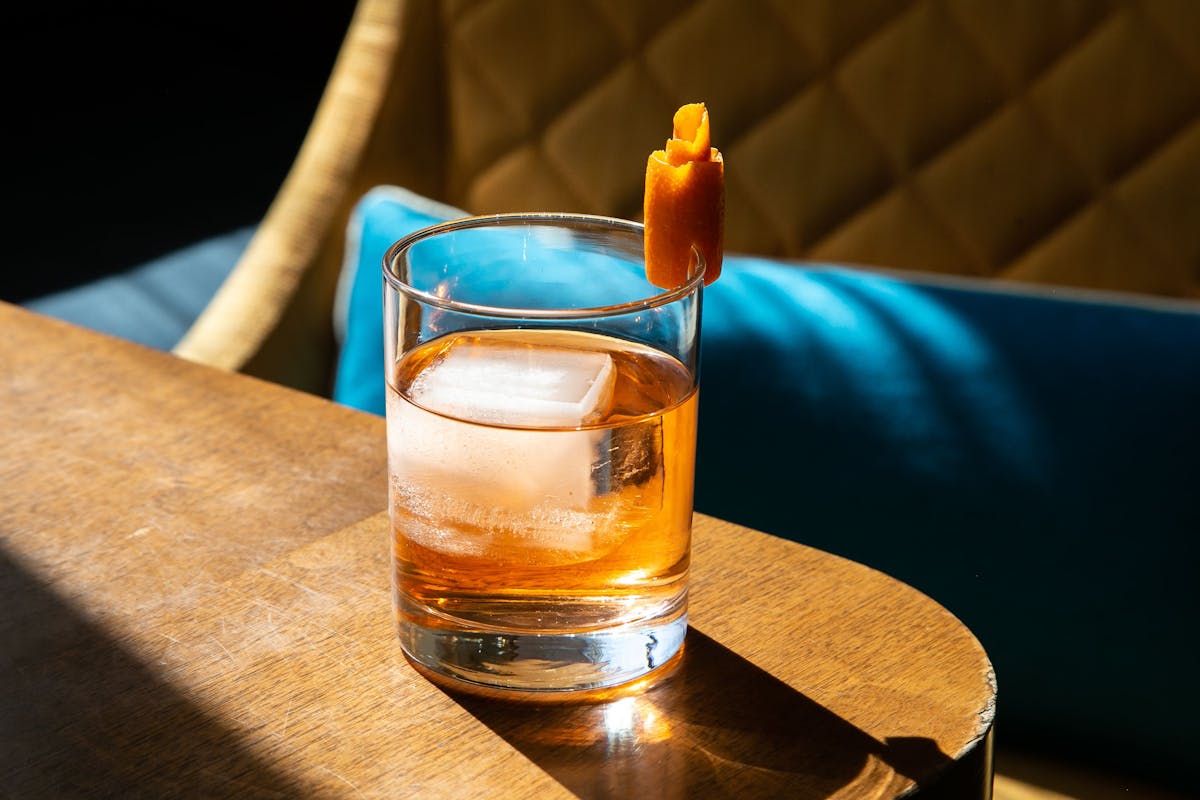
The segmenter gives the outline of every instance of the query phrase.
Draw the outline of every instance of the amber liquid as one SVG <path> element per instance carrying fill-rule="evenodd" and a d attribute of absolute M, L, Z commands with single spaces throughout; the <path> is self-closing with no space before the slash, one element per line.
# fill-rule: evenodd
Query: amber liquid
<path fill-rule="evenodd" d="M 388 409 L 391 518 L 398 622 L 451 631 L 569 634 L 601 630 L 685 612 L 698 403 L 693 379 L 682 364 L 656 350 L 607 336 L 563 331 L 498 330 L 469 333 L 475 344 L 528 348 L 536 359 L 538 348 L 588 350 L 609 354 L 615 375 L 610 402 L 576 426 L 496 425 L 471 421 L 469 413 L 440 414 L 415 404 L 411 391 L 422 373 L 453 345 L 453 335 L 429 342 L 411 352 L 398 364 L 389 387 Z"/>

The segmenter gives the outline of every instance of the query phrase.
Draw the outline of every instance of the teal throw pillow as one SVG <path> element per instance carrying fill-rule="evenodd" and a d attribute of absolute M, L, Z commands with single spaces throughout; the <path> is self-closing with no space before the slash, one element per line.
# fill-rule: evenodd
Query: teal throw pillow
<path fill-rule="evenodd" d="M 1200 714 L 1194 694 L 1175 691 L 1192 680 L 1200 523 L 1200 305 L 1120 296 L 1036 290 L 981 280 L 949 279 L 729 255 L 721 279 L 704 291 L 696 509 L 870 564 L 922 590 L 963 619 L 988 650 L 1000 679 L 998 716 L 1006 741 L 1166 780 L 1181 781 L 1192 753 L 1190 721 Z M 344 335 L 334 399 L 382 415 L 384 404 L 381 259 L 389 244 L 416 229 L 463 213 L 389 186 L 364 196 L 353 219 L 339 318 Z"/>

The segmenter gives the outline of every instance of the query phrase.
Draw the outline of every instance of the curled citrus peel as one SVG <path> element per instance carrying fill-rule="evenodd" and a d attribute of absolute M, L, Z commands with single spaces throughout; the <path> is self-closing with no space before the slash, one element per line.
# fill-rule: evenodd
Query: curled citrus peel
<path fill-rule="evenodd" d="M 645 252 L 648 281 L 661 288 L 673 288 L 687 281 L 694 261 L 692 251 L 693 246 L 701 253 L 705 264 L 704 284 L 711 284 L 721 273 L 724 226 L 724 175 L 722 154 L 711 145 L 708 113 L 703 102 L 683 105 L 675 112 L 673 135 L 663 150 L 656 150 L 648 157 L 644 196 Z"/>

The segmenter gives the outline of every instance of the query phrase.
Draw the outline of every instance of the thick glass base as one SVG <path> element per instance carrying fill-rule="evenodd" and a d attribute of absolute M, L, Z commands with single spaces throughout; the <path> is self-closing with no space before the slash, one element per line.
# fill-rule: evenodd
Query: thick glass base
<path fill-rule="evenodd" d="M 435 674 L 471 686 L 522 692 L 566 693 L 614 687 L 644 678 L 668 662 L 681 649 L 687 628 L 686 600 L 668 615 L 615 628 L 569 633 L 522 633 L 446 628 L 444 620 L 438 628 L 414 622 L 414 615 L 401 612 L 399 626 L 400 644 L 409 659 Z"/>

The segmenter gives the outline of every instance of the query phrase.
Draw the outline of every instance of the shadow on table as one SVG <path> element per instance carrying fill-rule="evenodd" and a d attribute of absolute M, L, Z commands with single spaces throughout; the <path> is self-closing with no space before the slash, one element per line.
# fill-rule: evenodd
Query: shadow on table
<path fill-rule="evenodd" d="M 458 703 L 580 798 L 788 797 L 829 799 L 852 785 L 880 787 L 903 784 L 897 773 L 921 783 L 921 777 L 938 776 L 937 786 L 923 787 L 918 797 L 980 797 L 979 789 L 965 794 L 956 780 L 952 795 L 944 777 L 954 762 L 929 739 L 894 738 L 882 743 L 697 630 L 689 628 L 685 653 L 674 674 L 647 692 L 597 704 L 522 704 L 453 693 Z"/>
<path fill-rule="evenodd" d="M 0 797 L 203 797 L 276 798 L 302 796 L 302 789 L 257 760 L 229 730 L 170 687 L 113 639 L 26 571 L 0 547 Z"/>

